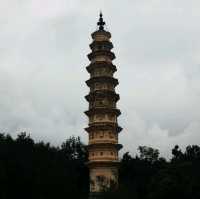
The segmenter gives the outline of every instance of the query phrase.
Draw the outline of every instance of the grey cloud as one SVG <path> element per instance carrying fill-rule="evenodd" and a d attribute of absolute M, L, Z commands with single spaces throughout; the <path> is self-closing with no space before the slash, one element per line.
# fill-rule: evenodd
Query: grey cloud
<path fill-rule="evenodd" d="M 87 135 L 83 129 L 87 124 L 87 119 L 83 112 L 89 107 L 83 96 L 88 93 L 88 89 L 84 83 L 89 77 L 85 68 L 89 62 L 86 57 L 90 50 L 88 46 L 91 41 L 90 34 L 95 30 L 99 9 L 103 10 L 107 26 L 111 32 L 117 58 L 115 62 L 118 68 L 116 75 L 120 82 L 117 91 L 122 96 L 118 106 L 122 111 L 119 121 L 124 130 L 121 135 L 121 143 L 125 146 L 124 150 L 135 152 L 138 145 L 149 145 L 160 148 L 163 155 L 169 157 L 170 149 L 175 144 L 179 144 L 183 147 L 189 144 L 200 144 L 199 132 L 200 128 L 200 108 L 199 104 L 200 98 L 200 41 L 199 37 L 200 29 L 198 22 L 200 18 L 199 10 L 200 2 L 193 0 L 189 2 L 185 0 L 153 0 L 149 1 L 143 0 L 126 0 L 122 2 L 110 1 L 81 1 L 75 0 L 41 1 L 37 0 L 17 1 L 0 1 L 0 25 L 1 29 L 0 38 L 0 131 L 15 134 L 22 130 L 29 131 L 34 138 L 39 140 L 43 139 L 57 145 L 71 135 L 79 135 L 87 143 Z"/>

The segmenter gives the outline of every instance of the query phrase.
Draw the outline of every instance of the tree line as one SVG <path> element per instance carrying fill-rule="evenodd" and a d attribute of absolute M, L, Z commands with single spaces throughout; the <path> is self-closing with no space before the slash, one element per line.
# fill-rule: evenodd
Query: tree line
<path fill-rule="evenodd" d="M 25 133 L 21 133 L 14 139 L 8 134 L 0 134 L 0 199 L 28 198 L 29 199 L 53 199 L 57 198 L 62 199 L 66 198 L 81 199 L 88 198 L 89 186 L 89 176 L 86 164 L 88 157 L 86 147 L 81 141 L 79 137 L 69 137 L 60 147 L 56 147 L 44 142 L 35 142 L 30 136 Z M 119 174 L 119 186 L 117 190 L 108 190 L 101 198 L 130 199 L 167 199 L 171 198 L 182 199 L 200 199 L 200 146 L 194 145 L 188 147 L 183 151 L 176 145 L 172 150 L 172 158 L 168 161 L 159 155 L 159 150 L 145 146 L 138 146 L 138 155 L 132 156 L 129 153 L 125 153 L 120 161 Z"/>

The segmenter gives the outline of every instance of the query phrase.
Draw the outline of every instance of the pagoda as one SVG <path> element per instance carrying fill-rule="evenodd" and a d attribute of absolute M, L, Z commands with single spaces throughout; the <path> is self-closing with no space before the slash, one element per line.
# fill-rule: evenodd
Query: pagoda
<path fill-rule="evenodd" d="M 112 76 L 117 71 L 116 67 L 112 62 L 115 58 L 115 54 L 110 50 L 114 47 L 111 41 L 111 33 L 105 30 L 105 23 L 101 12 L 98 24 L 98 29 L 91 34 L 93 40 L 91 44 L 90 43 L 91 52 L 88 56 L 90 63 L 86 68 L 90 75 L 90 79 L 86 81 L 86 83 L 90 90 L 89 94 L 85 97 L 89 104 L 89 109 L 85 113 L 89 119 L 89 123 L 87 128 L 85 128 L 89 136 L 88 151 L 89 157 L 88 166 L 90 174 L 90 194 L 91 198 L 96 198 L 97 195 L 106 189 L 116 187 L 118 183 L 118 167 L 119 163 L 118 152 L 122 147 L 122 145 L 118 144 L 118 135 L 122 128 L 118 124 L 117 118 L 121 113 L 116 104 L 119 99 L 119 94 L 115 93 L 115 88 L 118 84 L 118 80 Z"/>

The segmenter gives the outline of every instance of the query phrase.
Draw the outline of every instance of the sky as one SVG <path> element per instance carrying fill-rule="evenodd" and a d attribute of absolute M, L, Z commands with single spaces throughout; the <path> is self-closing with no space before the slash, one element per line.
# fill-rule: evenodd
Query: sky
<path fill-rule="evenodd" d="M 117 105 L 123 114 L 119 117 L 119 123 L 123 130 L 120 135 L 120 143 L 124 145 L 122 153 L 128 151 L 135 155 L 138 147 L 144 145 L 160 149 L 161 156 L 170 157 L 171 149 L 177 144 L 183 148 L 193 144 L 200 144 L 200 27 L 200 0 L 125 0 L 121 1 L 111 0 L 41 0 L 0 0 L 0 132 L 10 133 L 14 137 L 21 132 L 25 131 L 38 141 L 43 140 L 54 145 L 59 145 L 72 135 L 80 136 L 84 143 L 88 142 L 87 135 L 84 129 L 89 121 L 83 112 L 88 109 L 88 105 L 84 98 L 89 91 L 85 83 L 89 76 L 85 68 L 89 63 L 86 55 L 90 52 L 89 45 L 92 41 L 91 34 L 97 28 L 96 24 L 100 9 L 103 12 L 107 30 L 111 32 L 116 58 L 114 62 L 118 69 L 115 75 L 119 80 L 119 85 L 116 89 L 121 98 Z"/>

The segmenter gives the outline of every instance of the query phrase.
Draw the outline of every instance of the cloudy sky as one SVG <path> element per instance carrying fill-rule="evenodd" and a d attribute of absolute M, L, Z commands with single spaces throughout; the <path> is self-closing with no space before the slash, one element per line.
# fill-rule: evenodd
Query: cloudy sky
<path fill-rule="evenodd" d="M 120 141 L 124 146 L 124 151 L 135 153 L 139 145 L 147 145 L 160 149 L 162 155 L 169 157 L 171 149 L 176 143 L 183 147 L 189 144 L 200 144 L 200 26 L 200 0 L 125 0 L 121 1 L 111 0 L 24 0 L 0 0 L 0 132 L 7 132 L 14 136 L 23 130 L 29 132 L 34 139 L 48 141 L 55 145 L 59 144 L 71 135 L 81 136 L 82 140 L 87 144 L 87 135 L 83 129 L 87 124 L 87 118 L 83 113 L 89 106 L 83 97 L 89 92 L 84 82 L 89 78 L 85 68 L 89 63 L 86 56 L 90 51 L 88 46 L 91 41 L 90 35 L 96 28 L 99 10 L 103 11 L 108 30 L 112 33 L 112 40 L 115 47 L 114 51 L 117 58 L 114 62 L 118 68 L 116 75 L 120 83 L 116 91 L 120 93 L 121 99 L 118 105 L 122 112 L 118 122 L 124 129 L 120 136 Z"/>

